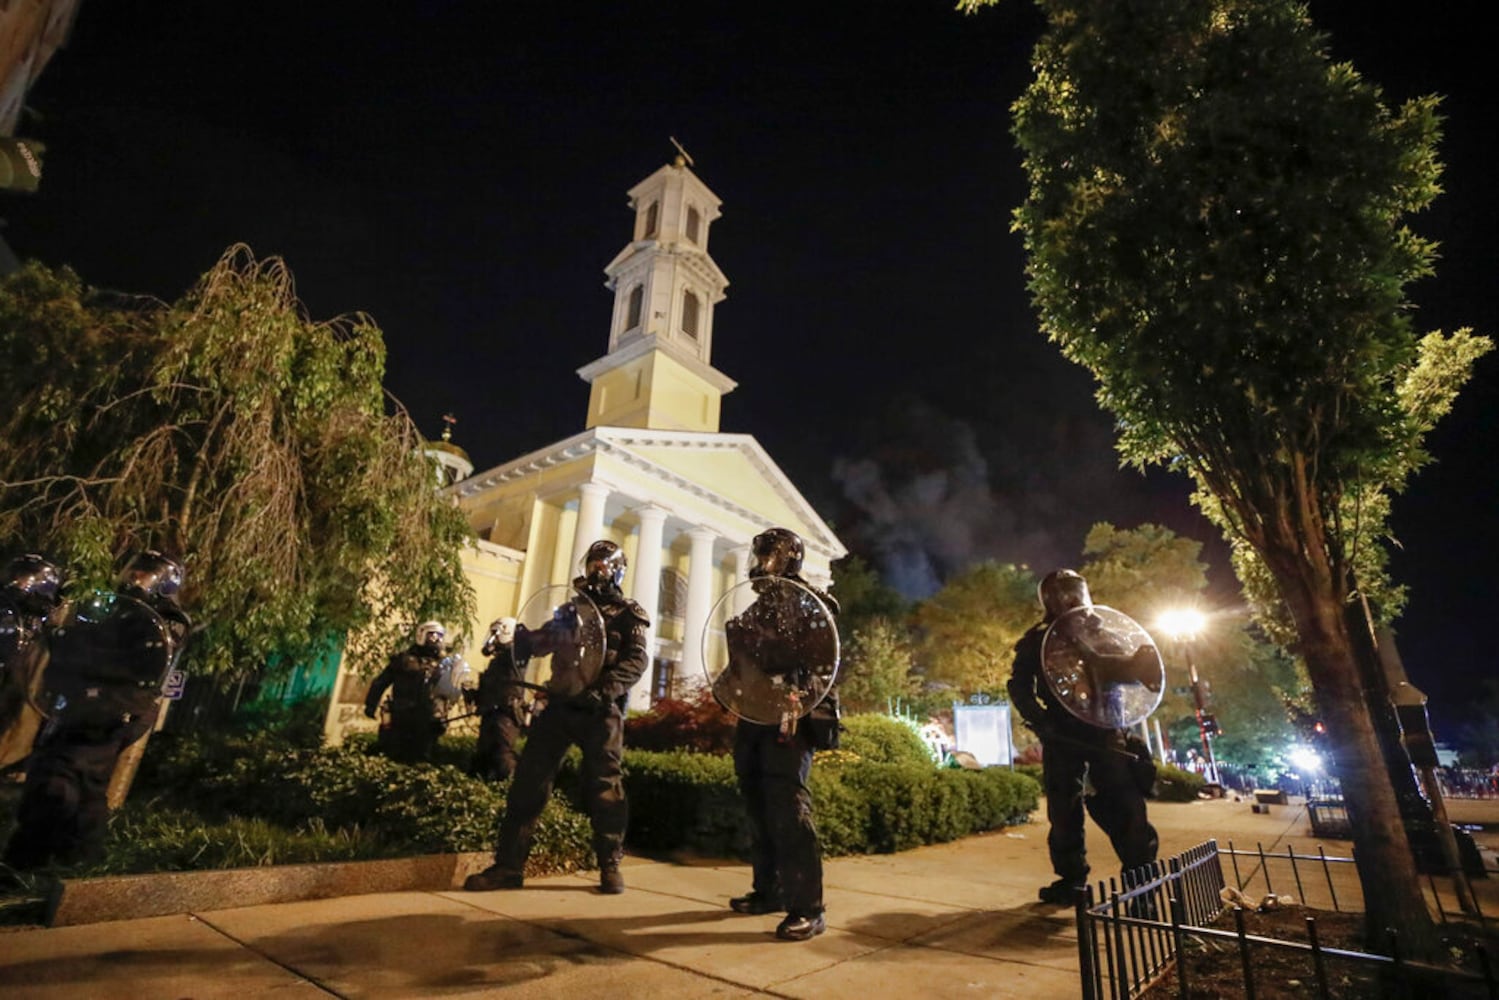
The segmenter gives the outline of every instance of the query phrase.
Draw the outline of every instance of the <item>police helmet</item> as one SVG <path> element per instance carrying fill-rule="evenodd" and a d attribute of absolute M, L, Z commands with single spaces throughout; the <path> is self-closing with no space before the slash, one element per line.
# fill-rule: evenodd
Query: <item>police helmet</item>
<path fill-rule="evenodd" d="M 1054 620 L 1073 608 L 1091 606 L 1092 602 L 1087 583 L 1083 576 L 1071 569 L 1058 569 L 1045 576 L 1038 586 L 1038 595 L 1047 620 Z"/>
<path fill-rule="evenodd" d="M 805 552 L 804 543 L 796 533 L 782 527 L 775 527 L 759 534 L 752 540 L 751 549 L 755 560 L 750 572 L 752 576 L 787 576 L 799 574 L 802 568 Z"/>
<path fill-rule="evenodd" d="M 5 572 L 4 591 L 20 609 L 31 614 L 44 615 L 59 603 L 62 584 L 61 572 L 56 566 L 38 554 L 30 553 L 16 557 L 10 562 Z"/>
<path fill-rule="evenodd" d="M 583 575 L 587 584 L 594 587 L 601 587 L 607 585 L 618 587 L 622 584 L 627 566 L 627 560 L 621 548 L 614 541 L 598 540 L 590 546 L 584 558 Z"/>
<path fill-rule="evenodd" d="M 120 590 L 132 596 L 146 599 L 157 598 L 175 600 L 183 583 L 184 569 L 178 561 L 154 549 L 147 549 L 134 556 L 121 573 Z"/>
<path fill-rule="evenodd" d="M 442 624 L 436 621 L 427 621 L 417 626 L 414 633 L 416 643 L 420 646 L 440 647 L 445 637 L 445 630 Z"/>

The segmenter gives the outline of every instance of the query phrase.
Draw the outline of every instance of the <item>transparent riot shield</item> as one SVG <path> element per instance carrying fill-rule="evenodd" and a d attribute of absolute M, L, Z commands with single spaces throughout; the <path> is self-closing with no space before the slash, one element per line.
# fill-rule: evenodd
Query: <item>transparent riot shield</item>
<path fill-rule="evenodd" d="M 555 585 L 542 589 L 527 600 L 517 616 L 515 656 L 537 667 L 536 677 L 541 679 L 551 696 L 570 699 L 588 688 L 598 679 L 607 649 L 607 638 L 602 613 L 590 598 L 568 586 Z"/>
<path fill-rule="evenodd" d="M 175 649 L 165 620 L 150 606 L 130 596 L 97 591 L 63 609 L 49 635 L 49 661 L 42 678 L 42 694 L 36 707 L 48 716 L 117 718 L 122 714 L 135 714 L 154 703 L 175 660 Z"/>
<path fill-rule="evenodd" d="M 25 638 L 25 626 L 21 613 L 8 601 L 0 598 L 0 675 L 4 672 L 7 666 L 20 648 Z"/>
<path fill-rule="evenodd" d="M 1161 701 L 1164 685 L 1164 665 L 1150 634 L 1130 617 L 1105 605 L 1092 605 L 1070 609 L 1049 627 L 1042 644 L 1043 674 L 1052 693 L 1071 714 L 1089 724 L 1107 729 L 1130 728 L 1148 717 Z"/>
<path fill-rule="evenodd" d="M 782 725 L 806 715 L 829 693 L 835 681 L 840 659 L 839 638 L 832 615 L 825 604 L 811 589 L 796 581 L 779 577 L 763 577 L 742 582 L 729 589 L 713 607 L 702 638 L 705 675 L 715 699 L 736 717 L 759 724 Z"/>

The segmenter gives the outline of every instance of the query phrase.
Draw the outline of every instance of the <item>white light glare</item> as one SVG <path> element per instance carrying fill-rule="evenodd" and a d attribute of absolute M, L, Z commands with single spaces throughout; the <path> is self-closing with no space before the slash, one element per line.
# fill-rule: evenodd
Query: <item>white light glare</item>
<path fill-rule="evenodd" d="M 1205 625 L 1205 617 L 1199 610 L 1188 608 L 1169 609 L 1160 614 L 1157 620 L 1158 627 L 1173 637 L 1191 639 L 1201 632 Z"/>
<path fill-rule="evenodd" d="M 1304 774 L 1315 774 L 1320 772 L 1323 766 L 1321 756 L 1312 748 L 1304 746 L 1293 746 L 1288 751 L 1288 759 L 1298 772 Z"/>

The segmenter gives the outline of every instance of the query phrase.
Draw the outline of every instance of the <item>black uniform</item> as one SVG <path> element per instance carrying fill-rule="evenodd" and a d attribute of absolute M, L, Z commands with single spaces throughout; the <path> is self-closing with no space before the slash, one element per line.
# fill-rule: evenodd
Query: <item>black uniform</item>
<path fill-rule="evenodd" d="M 155 597 L 142 601 L 102 594 L 92 602 L 97 609 L 112 609 L 105 625 L 92 625 L 77 619 L 51 632 L 50 657 L 43 681 L 47 691 L 62 695 L 65 703 L 44 728 L 32 756 L 17 817 L 18 827 L 6 849 L 4 862 L 16 869 L 36 868 L 52 860 L 64 864 L 92 861 L 102 856 L 108 817 L 107 789 L 121 751 L 151 730 L 157 717 L 164 667 L 175 659 L 191 627 L 187 615 L 169 598 Z"/>
<path fill-rule="evenodd" d="M 1125 871 L 1155 861 L 1159 838 L 1147 818 L 1145 796 L 1138 781 L 1136 757 L 1127 750 L 1123 732 L 1094 726 L 1077 718 L 1058 702 L 1044 678 L 1041 653 L 1048 622 L 1033 627 L 1017 644 L 1008 692 L 1013 706 L 1039 737 L 1043 748 L 1043 781 L 1049 825 L 1048 847 L 1058 882 L 1077 887 L 1086 883 L 1090 869 L 1085 857 L 1084 808 L 1108 836 Z M 1085 779 L 1093 794 L 1085 795 Z"/>
<path fill-rule="evenodd" d="M 617 585 L 586 585 L 580 576 L 573 586 L 592 600 L 604 619 L 607 646 L 604 661 L 597 678 L 580 692 L 551 695 L 544 710 L 533 719 L 519 760 L 498 835 L 495 856 L 496 869 L 519 876 L 529 855 L 536 824 L 551 793 L 555 775 L 569 746 L 576 744 L 582 752 L 584 790 L 593 830 L 593 843 L 601 870 L 617 870 L 628 820 L 628 809 L 621 776 L 624 699 L 648 666 L 648 618 L 637 603 L 624 597 Z M 528 659 L 532 648 L 541 653 L 546 631 L 530 632 L 521 628 L 515 639 L 517 655 Z"/>
<path fill-rule="evenodd" d="M 46 646 L 42 636 L 44 617 L 21 607 L 6 595 L 0 594 L 0 736 L 8 736 L 13 725 L 19 730 L 26 716 L 26 703 L 33 695 L 46 661 Z M 9 746 L 16 742 L 12 737 L 4 742 Z M 25 746 L 15 752 L 23 754 Z"/>
<path fill-rule="evenodd" d="M 383 695 L 390 689 L 389 726 L 379 729 L 377 745 L 383 754 L 400 763 L 414 763 L 430 760 L 437 741 L 446 728 L 442 709 L 435 693 L 443 656 L 441 649 L 418 644 L 392 656 L 386 667 L 372 681 L 365 703 L 365 715 L 373 718 Z"/>
<path fill-rule="evenodd" d="M 491 780 L 506 780 L 514 773 L 516 764 L 515 743 L 523 724 L 523 706 L 522 689 L 517 682 L 523 681 L 526 659 L 516 656 L 514 643 L 495 645 L 495 652 L 479 679 L 476 695 L 476 708 L 479 714 L 479 729 L 472 771 L 479 776 Z"/>
<path fill-rule="evenodd" d="M 783 909 L 792 917 L 816 918 L 824 912 L 820 847 L 815 826 L 809 779 L 814 750 L 835 748 L 838 744 L 839 710 L 836 690 L 830 690 L 822 701 L 788 733 L 777 725 L 765 725 L 740 719 L 736 726 L 733 761 L 751 827 L 752 896 L 768 909 Z M 811 587 L 797 575 L 785 573 L 782 577 L 806 586 L 836 615 L 838 604 L 832 597 Z M 754 604 L 745 614 L 754 614 Z"/>

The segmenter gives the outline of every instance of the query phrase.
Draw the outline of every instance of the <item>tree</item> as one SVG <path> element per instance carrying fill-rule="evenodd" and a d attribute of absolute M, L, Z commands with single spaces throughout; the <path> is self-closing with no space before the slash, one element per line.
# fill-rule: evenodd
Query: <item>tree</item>
<path fill-rule="evenodd" d="M 917 691 L 917 680 L 912 676 L 913 646 L 909 633 L 903 626 L 886 618 L 876 617 L 865 621 L 844 648 L 838 686 L 840 701 L 850 711 L 884 711 L 891 700 L 908 698 Z"/>
<path fill-rule="evenodd" d="M 943 684 L 965 692 L 1002 691 L 1012 665 L 1014 644 L 1039 617 L 1035 578 L 1027 568 L 986 560 L 949 579 L 938 592 L 918 606 L 912 618 L 920 635 L 918 659 L 928 684 Z"/>
<path fill-rule="evenodd" d="M 1198 604 L 1207 584 L 1206 567 L 1200 559 L 1201 543 L 1180 537 L 1168 528 L 1147 523 L 1133 529 L 1120 529 L 1108 523 L 1094 524 L 1085 539 L 1083 551 L 1085 561 L 1080 571 L 1088 581 L 1090 592 L 1095 602 L 1110 605 L 1134 618 L 1147 628 L 1167 609 Z"/>
<path fill-rule="evenodd" d="M 841 639 L 847 646 L 855 635 L 876 621 L 882 619 L 888 623 L 903 622 L 910 612 L 911 603 L 892 587 L 885 583 L 876 570 L 858 555 L 850 555 L 832 564 L 832 594 L 840 604 L 837 622 Z"/>
<path fill-rule="evenodd" d="M 1413 948 L 1430 953 L 1438 945 L 1368 707 L 1346 614 L 1354 580 L 1376 592 L 1384 583 L 1381 537 L 1388 500 L 1429 457 L 1421 445 L 1491 343 L 1466 331 L 1416 337 L 1404 289 L 1411 280 L 1431 274 L 1434 247 L 1407 228 L 1405 217 L 1427 205 L 1439 190 L 1437 99 L 1419 97 L 1392 111 L 1349 64 L 1332 64 L 1302 5 L 1291 0 L 1039 0 L 1049 25 L 1035 52 L 1036 79 L 1014 106 L 1014 133 L 1023 151 L 1031 191 L 1015 217 L 1027 249 L 1029 283 L 1044 333 L 1097 378 L 1099 400 L 1119 421 L 1121 456 L 1138 466 L 1163 462 L 1194 477 L 1199 505 L 1230 536 L 1245 589 L 1255 595 L 1253 563 L 1284 610 L 1335 742 L 1334 762 L 1348 802 L 1370 926 L 1401 928 Z"/>
<path fill-rule="evenodd" d="M 314 323 L 294 295 L 292 276 L 278 258 L 259 262 L 237 245 L 177 303 L 132 299 L 88 289 L 74 273 L 30 264 L 0 284 L 0 394 L 11 403 L 0 417 L 0 539 L 7 548 L 47 551 L 69 568 L 77 588 L 112 586 L 113 567 L 126 552 L 153 545 L 185 559 L 188 572 L 182 600 L 199 625 L 184 655 L 192 670 L 211 674 L 278 661 L 288 665 L 319 650 L 332 635 L 346 635 L 345 655 L 365 669 L 382 661 L 414 623 L 428 617 L 466 623 L 474 614 L 474 596 L 459 563 L 470 530 L 458 509 L 440 494 L 414 425 L 398 405 L 389 413 L 383 389 L 384 349 L 381 333 L 365 315 Z"/>

